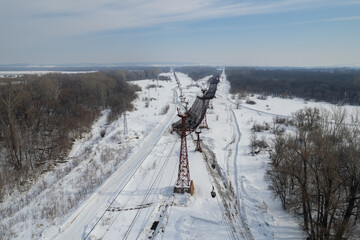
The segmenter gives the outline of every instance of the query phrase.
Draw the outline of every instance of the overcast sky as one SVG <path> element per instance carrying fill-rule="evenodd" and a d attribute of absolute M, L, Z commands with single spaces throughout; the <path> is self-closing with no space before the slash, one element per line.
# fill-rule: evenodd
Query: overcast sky
<path fill-rule="evenodd" d="M 190 62 L 204 64 L 224 64 L 254 66 L 360 66 L 360 0 L 205 0 L 24 0 L 0 0 L 0 64 L 22 63 L 37 64 L 94 63 L 147 62 Z"/>

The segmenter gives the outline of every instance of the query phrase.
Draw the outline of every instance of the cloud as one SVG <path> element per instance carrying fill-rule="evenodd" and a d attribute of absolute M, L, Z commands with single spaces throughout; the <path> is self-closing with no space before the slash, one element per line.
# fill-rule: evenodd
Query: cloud
<path fill-rule="evenodd" d="M 334 18 L 330 18 L 319 20 L 320 21 L 334 22 L 341 21 L 347 21 L 360 20 L 360 16 L 351 16 L 349 17 L 344 17 Z"/>
<path fill-rule="evenodd" d="M 1 27 L 2 31 L 6 33 L 8 29 L 12 29 L 9 33 L 20 32 L 26 32 L 27 29 L 31 29 L 40 36 L 59 37 L 78 35 L 96 32 L 154 26 L 166 23 L 227 17 L 235 16 L 263 14 L 291 11 L 308 8 L 320 7 L 326 5 L 349 4 L 360 4 L 360 1 L 346 0 L 341 1 L 329 0 L 281 0 L 245 1 L 223 0 L 154 0 L 150 1 L 146 0 L 125 0 L 121 1 L 107 0 L 61 0 L 63 1 L 51 0 L 46 1 L 40 0 L 24 0 L 10 1 L 0 0 L 1 9 L 0 11 Z"/>
<path fill-rule="evenodd" d="M 281 26 L 295 26 L 312 24 L 317 23 L 335 22 L 352 21 L 356 21 L 360 20 L 360 16 L 349 16 L 345 17 L 327 18 L 318 19 L 314 19 L 306 21 L 294 22 L 281 24 Z"/>
<path fill-rule="evenodd" d="M 360 0 L 255 0 L 132 0 L 19 0 L 0 0 L 0 62 L 17 61 L 24 61 L 23 57 L 28 55 L 28 59 L 35 59 L 42 55 L 48 59 L 60 57 L 57 55 L 71 56 L 77 52 L 96 52 L 98 47 L 107 44 L 97 41 L 107 41 L 113 43 L 109 33 L 122 33 L 132 35 L 125 30 L 136 29 L 143 33 L 145 28 L 152 32 L 154 28 L 159 29 L 176 27 L 175 23 L 185 22 L 185 30 L 192 29 L 192 21 L 227 18 L 241 16 L 272 14 L 313 9 L 321 9 L 329 6 L 335 9 L 339 6 L 360 5 Z M 343 21 L 358 20 L 358 16 L 344 17 L 322 19 L 299 23 L 300 24 L 308 24 L 318 21 Z M 224 29 L 234 27 L 238 29 L 238 25 L 227 25 L 215 26 Z M 213 28 L 203 25 L 202 31 L 208 29 L 212 32 Z M 272 23 L 260 23 L 262 27 Z M 290 24 L 285 19 L 283 24 Z M 257 26 L 242 26 L 246 27 L 259 27 Z"/>

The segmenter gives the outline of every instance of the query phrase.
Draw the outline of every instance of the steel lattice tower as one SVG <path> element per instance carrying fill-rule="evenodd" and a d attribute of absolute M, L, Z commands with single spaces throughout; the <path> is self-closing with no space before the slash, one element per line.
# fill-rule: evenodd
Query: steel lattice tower
<path fill-rule="evenodd" d="M 201 146 L 200 144 L 202 140 L 201 141 L 200 136 L 201 131 L 200 129 L 196 129 L 195 132 L 197 134 L 196 145 L 195 151 L 203 152 L 202 151 Z"/>
<path fill-rule="evenodd" d="M 206 114 L 206 110 L 204 109 L 205 112 L 204 117 L 200 126 L 200 128 L 204 128 L 209 129 L 207 122 Z M 205 105 L 206 98 L 205 94 L 207 90 L 203 88 L 202 91 L 203 95 L 201 99 L 203 100 L 203 108 L 207 107 Z"/>
<path fill-rule="evenodd" d="M 124 98 L 123 99 L 123 103 L 122 105 L 124 113 L 123 111 L 123 116 L 124 132 L 124 133 L 125 138 L 128 133 L 127 119 L 126 116 L 127 115 L 126 112 L 126 106 Z"/>
<path fill-rule="evenodd" d="M 127 116 L 126 112 L 126 110 L 123 114 L 124 129 L 124 135 L 126 136 L 128 133 L 127 121 L 126 114 Z"/>
<path fill-rule="evenodd" d="M 190 175 L 189 168 L 188 155 L 187 146 L 186 135 L 187 137 L 186 121 L 189 116 L 189 112 L 187 110 L 185 113 L 181 114 L 178 108 L 178 115 L 181 119 L 182 121 L 181 134 L 181 144 L 180 151 L 179 164 L 178 177 L 176 185 L 174 191 L 180 193 L 189 192 L 191 183 L 190 182 Z"/>

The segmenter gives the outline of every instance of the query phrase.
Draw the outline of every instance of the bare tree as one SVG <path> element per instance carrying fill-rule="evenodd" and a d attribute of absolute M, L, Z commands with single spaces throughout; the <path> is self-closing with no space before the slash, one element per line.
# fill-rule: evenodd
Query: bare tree
<path fill-rule="evenodd" d="M 331 114 L 327 112 L 321 112 L 317 109 L 306 108 L 294 114 L 294 124 L 295 128 L 293 133 L 278 135 L 274 138 L 270 155 L 271 161 L 270 168 L 267 172 L 267 178 L 271 183 L 270 188 L 281 200 L 284 209 L 292 210 L 303 216 L 303 227 L 310 239 L 340 239 L 349 233 L 350 223 L 355 224 L 359 215 L 360 173 L 360 153 L 359 146 L 360 140 L 359 125 L 345 125 L 346 113 L 343 109 L 334 110 Z"/>
<path fill-rule="evenodd" d="M 23 153 L 22 138 L 20 132 L 19 125 L 16 118 L 16 108 L 22 103 L 26 96 L 22 88 L 22 84 L 13 84 L 12 82 L 8 82 L 6 86 L 1 90 L 3 90 L 0 97 L 0 108 L 2 113 L 2 117 L 0 118 L 1 130 L 7 147 L 8 157 L 9 163 L 16 169 L 21 169 L 23 162 Z"/>
<path fill-rule="evenodd" d="M 255 155 L 255 151 L 257 146 L 257 133 L 254 131 L 253 130 L 250 136 L 250 137 L 249 141 L 250 139 L 249 145 L 250 149 L 250 153 L 253 155 Z"/>

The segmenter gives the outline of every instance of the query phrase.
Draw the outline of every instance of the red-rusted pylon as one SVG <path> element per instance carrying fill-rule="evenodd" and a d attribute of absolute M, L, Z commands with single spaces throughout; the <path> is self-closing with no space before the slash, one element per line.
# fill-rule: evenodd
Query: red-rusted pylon
<path fill-rule="evenodd" d="M 181 119 L 182 121 L 181 134 L 181 145 L 180 149 L 179 166 L 178 177 L 176 185 L 174 189 L 174 192 L 180 193 L 184 193 L 185 192 L 191 193 L 191 185 L 190 178 L 189 165 L 188 158 L 187 143 L 186 139 L 187 133 L 186 124 L 186 120 L 189 116 L 189 111 L 185 110 L 187 111 L 184 113 L 180 113 L 180 111 L 178 108 L 178 115 Z"/>
<path fill-rule="evenodd" d="M 201 141 L 200 136 L 201 130 L 197 128 L 195 131 L 196 135 L 197 133 L 196 146 L 195 151 L 203 152 L 202 151 L 200 143 L 202 140 Z"/>
<path fill-rule="evenodd" d="M 207 122 L 206 115 L 206 109 L 205 112 L 204 117 L 200 126 L 200 128 L 204 128 L 209 129 Z M 203 95 L 201 99 L 203 100 L 203 107 L 205 107 L 205 100 L 206 102 L 205 94 L 207 90 L 203 88 L 202 91 Z"/>

